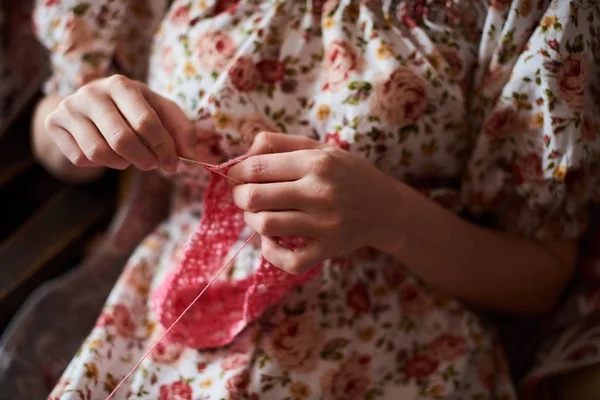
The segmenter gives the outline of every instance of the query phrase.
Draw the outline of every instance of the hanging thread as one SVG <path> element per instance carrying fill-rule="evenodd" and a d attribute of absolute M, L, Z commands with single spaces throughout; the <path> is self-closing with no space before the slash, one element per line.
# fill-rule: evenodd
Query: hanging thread
<path fill-rule="evenodd" d="M 105 399 L 106 400 L 111 400 L 120 388 L 139 367 L 142 363 L 152 352 L 161 341 L 183 317 L 221 274 L 236 258 L 244 248 L 255 236 L 257 232 L 253 232 L 252 234 L 234 255 L 223 265 L 200 292 L 182 312 L 178 317 L 163 333 L 152 345 L 141 358 Z M 191 163 L 202 166 L 209 171 L 216 173 L 230 180 L 241 184 L 241 182 L 224 174 L 217 170 L 218 166 L 181 157 L 179 157 L 180 160 L 187 163 Z"/>

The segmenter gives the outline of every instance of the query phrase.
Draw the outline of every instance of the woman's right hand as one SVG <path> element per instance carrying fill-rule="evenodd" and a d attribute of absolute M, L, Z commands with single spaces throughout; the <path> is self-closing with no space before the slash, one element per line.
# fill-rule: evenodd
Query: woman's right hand
<path fill-rule="evenodd" d="M 131 164 L 143 171 L 160 168 L 168 172 L 174 172 L 178 164 L 177 155 L 186 156 L 195 128 L 176 104 L 152 91 L 144 84 L 119 75 L 115 75 L 88 83 L 75 93 L 63 99 L 55 110 L 49 113 L 45 120 L 45 130 L 47 134 L 66 157 L 75 165 L 81 167 L 98 167 L 102 166 L 118 169 L 125 169 Z"/>

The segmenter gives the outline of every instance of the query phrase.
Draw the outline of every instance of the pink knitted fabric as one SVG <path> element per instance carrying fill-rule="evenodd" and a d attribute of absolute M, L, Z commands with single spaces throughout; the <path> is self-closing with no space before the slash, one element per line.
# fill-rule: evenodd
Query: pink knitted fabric
<path fill-rule="evenodd" d="M 250 275 L 241 279 L 217 279 L 206 291 L 198 301 L 173 328 L 165 339 L 170 342 L 177 342 L 190 347 L 201 349 L 217 347 L 229 344 L 243 329 L 269 307 L 277 303 L 281 297 L 293 288 L 312 279 L 320 271 L 320 265 L 306 273 L 294 276 L 277 268 L 261 257 L 258 268 Z M 219 269 L 228 261 L 227 256 L 232 246 L 240 240 L 240 234 L 244 227 L 243 211 L 234 205 L 231 190 L 225 176 L 229 168 L 245 158 L 241 157 L 221 165 L 215 170 L 211 171 L 211 181 L 205 193 L 204 213 L 199 225 L 189 241 L 182 261 L 179 267 L 166 278 L 164 282 L 153 295 L 153 309 L 162 327 L 168 328 L 206 285 Z M 288 248 L 296 248 L 302 245 L 302 238 L 287 238 L 280 242 Z"/>

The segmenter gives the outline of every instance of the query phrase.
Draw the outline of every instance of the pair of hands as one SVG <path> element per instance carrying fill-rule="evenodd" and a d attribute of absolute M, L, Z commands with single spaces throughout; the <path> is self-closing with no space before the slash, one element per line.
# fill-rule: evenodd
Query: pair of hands
<path fill-rule="evenodd" d="M 396 182 L 376 169 L 364 159 L 343 150 L 303 137 L 269 133 L 263 133 L 257 136 L 250 150 L 251 157 L 231 168 L 229 176 L 246 184 L 237 185 L 233 190 L 235 204 L 244 210 L 245 222 L 262 236 L 262 255 L 274 265 L 294 274 L 301 273 L 326 259 L 343 255 L 365 246 L 377 247 L 390 239 L 389 224 L 389 211 L 397 207 L 398 189 Z M 142 170 L 160 168 L 173 173 L 178 165 L 177 154 L 190 157 L 190 145 L 194 140 L 194 127 L 176 104 L 153 92 L 144 85 L 121 76 L 115 76 L 90 83 L 62 101 L 58 108 L 46 118 L 46 131 L 65 156 L 75 165 L 85 167 L 104 166 L 123 170 L 132 164 Z M 302 236 L 307 238 L 306 246 L 292 251 L 278 244 L 273 238 L 283 236 Z"/>

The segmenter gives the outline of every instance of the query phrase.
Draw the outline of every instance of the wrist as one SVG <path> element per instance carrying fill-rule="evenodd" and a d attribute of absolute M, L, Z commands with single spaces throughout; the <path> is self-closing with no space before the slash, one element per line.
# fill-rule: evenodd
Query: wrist
<path fill-rule="evenodd" d="M 412 209 L 408 204 L 412 195 L 412 189 L 404 184 L 386 175 L 383 183 L 384 193 L 383 200 L 375 204 L 374 231 L 375 232 L 369 246 L 381 252 L 389 254 L 397 258 L 403 253 L 407 245 L 408 238 L 406 226 L 409 224 L 410 214 L 406 211 Z"/>

